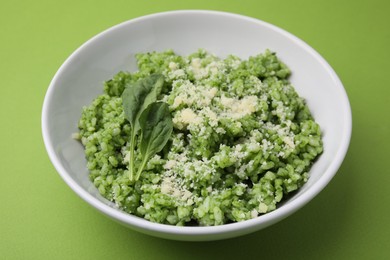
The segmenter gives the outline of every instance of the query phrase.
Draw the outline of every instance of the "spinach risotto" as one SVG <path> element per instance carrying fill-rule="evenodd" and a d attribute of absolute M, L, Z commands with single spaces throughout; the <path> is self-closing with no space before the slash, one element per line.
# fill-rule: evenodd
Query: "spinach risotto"
<path fill-rule="evenodd" d="M 209 226 L 248 220 L 276 209 L 278 203 L 298 189 L 308 180 L 310 167 L 323 149 L 320 128 L 313 118 L 305 102 L 296 92 L 288 80 L 291 71 L 277 57 L 275 53 L 268 51 L 245 60 L 232 55 L 222 59 L 202 49 L 188 56 L 180 56 L 169 50 L 163 52 L 141 53 L 136 55 L 138 67 L 136 73 L 120 72 L 104 84 L 104 92 L 83 109 L 79 125 L 79 133 L 74 135 L 84 146 L 90 178 L 101 194 L 122 210 L 153 222 L 175 225 L 190 225 Z"/>

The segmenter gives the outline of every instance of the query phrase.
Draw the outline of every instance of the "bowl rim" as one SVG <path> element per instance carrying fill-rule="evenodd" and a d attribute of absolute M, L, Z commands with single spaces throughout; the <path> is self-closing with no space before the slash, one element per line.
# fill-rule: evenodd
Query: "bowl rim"
<path fill-rule="evenodd" d="M 44 99 L 41 118 L 41 123 L 43 140 L 49 157 L 56 170 L 71 189 L 80 197 L 89 204 L 110 217 L 133 227 L 138 230 L 142 230 L 156 232 L 161 235 L 168 234 L 173 235 L 192 236 L 213 235 L 217 236 L 222 234 L 244 232 L 249 230 L 254 231 L 270 225 L 290 215 L 313 199 L 330 181 L 334 176 L 341 165 L 347 152 L 351 138 L 352 128 L 352 116 L 351 109 L 347 94 L 338 76 L 332 68 L 318 52 L 302 40 L 287 31 L 267 22 L 254 18 L 235 13 L 207 10 L 176 10 L 151 14 L 128 20 L 113 26 L 99 33 L 87 41 L 79 47 L 68 57 L 55 74 L 50 83 Z M 53 143 L 50 137 L 48 125 L 49 118 L 48 117 L 49 108 L 56 88 L 56 84 L 59 77 L 72 61 L 86 48 L 93 42 L 103 37 L 110 32 L 132 24 L 153 18 L 163 18 L 167 16 L 181 15 L 187 14 L 221 16 L 248 21 L 270 29 L 288 38 L 305 50 L 318 61 L 325 70 L 331 75 L 332 79 L 337 86 L 337 90 L 343 103 L 343 127 L 342 140 L 335 156 L 335 160 L 332 161 L 323 174 L 305 193 L 279 208 L 273 211 L 250 220 L 216 226 L 176 226 L 151 222 L 146 220 L 121 211 L 103 203 L 85 190 L 71 178 L 61 163 L 56 154 Z"/>

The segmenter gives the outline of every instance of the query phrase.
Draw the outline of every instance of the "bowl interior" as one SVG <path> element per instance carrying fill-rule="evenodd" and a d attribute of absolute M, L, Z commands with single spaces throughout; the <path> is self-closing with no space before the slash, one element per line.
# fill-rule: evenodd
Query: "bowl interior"
<path fill-rule="evenodd" d="M 134 54 L 141 52 L 173 50 L 179 54 L 189 54 L 201 48 L 222 57 L 233 54 L 243 58 L 263 52 L 266 48 L 276 52 L 278 56 L 292 71 L 291 81 L 298 93 L 305 98 L 316 120 L 323 130 L 324 152 L 311 170 L 308 183 L 286 203 L 274 212 L 280 211 L 295 200 L 299 200 L 295 206 L 302 206 L 318 193 L 329 181 L 337 170 L 344 156 L 349 143 L 351 123 L 349 103 L 341 83 L 331 68 L 314 50 L 292 35 L 276 27 L 260 21 L 241 16 L 223 13 L 203 11 L 183 11 L 165 13 L 139 18 L 119 25 L 106 31 L 89 41 L 77 50 L 63 65 L 57 73 L 50 86 L 46 97 L 43 112 L 43 135 L 51 160 L 63 178 L 78 194 L 89 202 L 93 200 L 86 192 L 96 198 L 95 205 L 111 204 L 101 197 L 88 178 L 83 148 L 80 143 L 72 139 L 72 134 L 78 131 L 77 124 L 83 106 L 88 105 L 103 89 L 103 82 L 122 70 L 135 71 L 136 67 Z"/>

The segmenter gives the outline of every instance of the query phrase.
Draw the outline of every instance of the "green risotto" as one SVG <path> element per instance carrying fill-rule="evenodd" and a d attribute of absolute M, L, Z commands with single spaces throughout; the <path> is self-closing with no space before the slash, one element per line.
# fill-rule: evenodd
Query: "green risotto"
<path fill-rule="evenodd" d="M 83 109 L 79 125 L 80 132 L 75 136 L 84 146 L 90 178 L 101 194 L 124 211 L 151 221 L 165 224 L 209 226 L 248 220 L 276 209 L 278 203 L 298 189 L 308 180 L 310 167 L 323 149 L 320 127 L 314 120 L 304 100 L 298 96 L 288 79 L 291 71 L 270 50 L 246 60 L 231 55 L 223 59 L 202 50 L 187 56 L 180 56 L 169 50 L 164 52 L 141 53 L 136 55 L 139 70 L 133 73 L 120 72 L 104 84 L 104 93 Z"/>

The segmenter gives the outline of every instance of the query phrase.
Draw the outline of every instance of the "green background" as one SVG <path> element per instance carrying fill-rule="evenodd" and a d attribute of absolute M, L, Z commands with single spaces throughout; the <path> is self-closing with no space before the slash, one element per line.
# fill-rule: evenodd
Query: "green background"
<path fill-rule="evenodd" d="M 1 75 L 0 96 L 1 140 L 0 159 L 0 259 L 219 259 L 264 259 L 268 258 L 289 259 L 390 259 L 390 169 L 389 164 L 390 146 L 390 3 L 384 0 L 350 1 L 243 1 L 188 0 L 150 1 L 113 0 L 109 1 L 10 1 L 0 0 L 0 71 Z M 79 198 L 64 182 L 56 172 L 49 160 L 41 136 L 41 110 L 44 96 L 51 79 L 64 60 L 85 41 L 96 34 L 120 22 L 147 14 L 176 9 L 206 9 L 228 11 L 258 18 L 276 25 L 296 35 L 313 47 L 331 64 L 343 82 L 350 99 L 353 115 L 353 133 L 349 151 L 343 164 L 334 179 L 316 198 L 294 215 L 264 230 L 238 238 L 214 242 L 177 242 L 150 237 L 125 228 L 102 215 Z"/>

